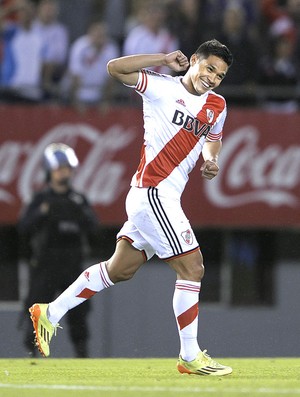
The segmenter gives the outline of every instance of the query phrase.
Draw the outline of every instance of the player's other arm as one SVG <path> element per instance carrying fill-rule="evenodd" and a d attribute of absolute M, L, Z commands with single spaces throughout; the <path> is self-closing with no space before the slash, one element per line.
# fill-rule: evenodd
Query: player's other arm
<path fill-rule="evenodd" d="M 202 157 L 203 155 L 204 162 L 200 169 L 202 173 L 202 176 L 207 179 L 211 179 L 215 177 L 218 173 L 219 169 L 217 162 L 218 162 L 218 157 L 221 150 L 222 145 L 222 141 L 209 141 L 207 140 L 204 144 L 202 152 Z"/>
<path fill-rule="evenodd" d="M 168 54 L 159 53 L 157 54 L 145 54 L 126 56 L 110 60 L 107 65 L 107 69 L 109 74 L 114 78 L 125 84 L 130 85 L 136 85 L 138 78 L 138 73 L 140 69 L 158 66 L 167 66 L 171 69 L 178 72 L 186 70 L 189 65 L 187 57 L 179 50 Z"/>

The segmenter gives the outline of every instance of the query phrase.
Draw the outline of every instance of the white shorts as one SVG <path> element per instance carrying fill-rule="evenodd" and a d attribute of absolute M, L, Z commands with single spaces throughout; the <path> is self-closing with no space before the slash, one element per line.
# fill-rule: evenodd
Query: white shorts
<path fill-rule="evenodd" d="M 164 260 L 168 260 L 177 257 L 199 250 L 199 245 L 190 224 L 181 207 L 180 198 L 167 197 L 156 188 L 151 187 L 147 188 L 140 188 L 132 187 L 127 196 L 126 201 L 126 208 L 128 219 L 123 226 L 117 235 L 117 239 L 124 238 L 131 242 L 133 246 L 144 253 L 147 260 L 155 254 L 160 258 Z"/>

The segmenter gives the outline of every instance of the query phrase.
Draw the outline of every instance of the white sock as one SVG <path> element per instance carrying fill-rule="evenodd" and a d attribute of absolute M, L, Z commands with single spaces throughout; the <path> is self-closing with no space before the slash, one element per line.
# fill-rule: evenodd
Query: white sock
<path fill-rule="evenodd" d="M 98 292 L 115 284 L 110 279 L 108 275 L 105 262 L 101 262 L 90 267 L 83 271 L 77 279 L 60 295 L 54 301 L 49 304 L 48 311 L 48 317 L 50 322 L 55 326 L 59 321 L 68 311 L 90 298 Z"/>
<path fill-rule="evenodd" d="M 198 310 L 199 296 L 201 284 L 200 282 L 196 282 L 183 280 L 176 280 L 175 289 L 173 299 L 173 307 L 177 323 L 180 340 L 180 354 L 183 359 L 187 361 L 191 361 L 195 359 L 200 349 L 197 339 L 198 329 Z"/>

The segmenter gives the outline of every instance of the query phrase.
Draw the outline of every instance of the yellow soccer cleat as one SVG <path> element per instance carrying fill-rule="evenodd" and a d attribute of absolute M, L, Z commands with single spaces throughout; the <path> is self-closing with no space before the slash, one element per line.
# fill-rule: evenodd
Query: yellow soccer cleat
<path fill-rule="evenodd" d="M 50 342 L 54 333 L 56 333 L 56 328 L 60 325 L 53 326 L 48 319 L 47 314 L 48 304 L 43 304 L 37 303 L 29 308 L 30 316 L 33 324 L 35 336 L 35 343 L 38 348 L 40 352 L 44 357 L 48 357 L 50 354 L 50 347 L 49 349 Z"/>
<path fill-rule="evenodd" d="M 187 361 L 183 360 L 180 355 L 177 365 L 177 370 L 181 373 L 193 374 L 206 376 L 208 375 L 213 376 L 220 376 L 227 375 L 232 373 L 232 368 L 228 366 L 224 366 L 220 364 L 215 361 L 208 355 L 206 350 L 199 352 L 196 358 L 192 361 Z"/>

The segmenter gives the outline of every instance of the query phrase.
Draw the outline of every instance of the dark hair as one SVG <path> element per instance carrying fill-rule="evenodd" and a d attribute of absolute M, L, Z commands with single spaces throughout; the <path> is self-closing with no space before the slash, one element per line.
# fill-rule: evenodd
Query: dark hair
<path fill-rule="evenodd" d="M 233 61 L 233 57 L 231 52 L 230 51 L 226 46 L 215 39 L 212 39 L 201 44 L 196 51 L 195 54 L 205 59 L 209 57 L 211 55 L 213 55 L 220 58 L 230 67 Z"/>

